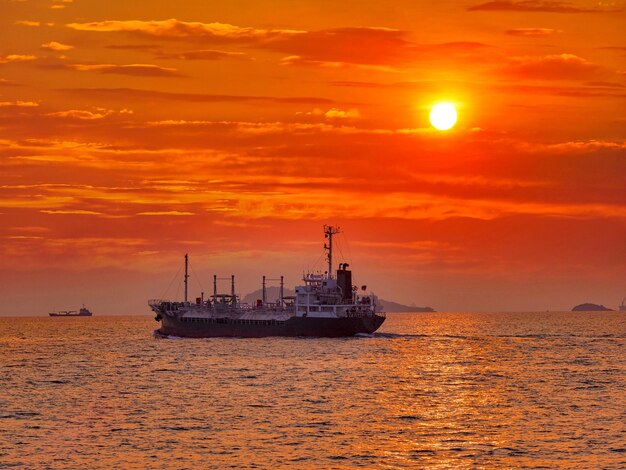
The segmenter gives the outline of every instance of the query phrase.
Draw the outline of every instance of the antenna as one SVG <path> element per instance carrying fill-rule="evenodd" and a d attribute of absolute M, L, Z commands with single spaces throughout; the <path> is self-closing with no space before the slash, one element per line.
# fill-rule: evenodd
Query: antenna
<path fill-rule="evenodd" d="M 332 278 L 332 253 L 333 249 L 332 240 L 333 235 L 340 233 L 341 231 L 340 227 L 336 227 L 324 225 L 325 238 L 329 239 L 328 246 L 325 242 L 324 249 L 327 250 L 328 268 L 328 279 Z"/>
<path fill-rule="evenodd" d="M 188 299 L 188 276 L 189 278 L 188 271 L 188 254 L 185 254 L 185 264 L 184 285 L 184 302 L 187 303 Z"/>
<path fill-rule="evenodd" d="M 264 306 L 265 306 L 267 302 L 266 297 L 266 277 L 267 276 L 263 275 L 262 286 L 262 302 Z"/>

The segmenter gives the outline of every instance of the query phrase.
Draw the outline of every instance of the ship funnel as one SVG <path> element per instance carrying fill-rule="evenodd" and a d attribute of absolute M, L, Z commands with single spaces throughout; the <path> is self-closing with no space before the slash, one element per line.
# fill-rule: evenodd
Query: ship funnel
<path fill-rule="evenodd" d="M 348 265 L 347 263 L 341 263 L 337 272 L 337 285 L 341 288 L 342 296 L 343 300 L 352 300 L 352 278 L 351 271 L 347 269 Z"/>

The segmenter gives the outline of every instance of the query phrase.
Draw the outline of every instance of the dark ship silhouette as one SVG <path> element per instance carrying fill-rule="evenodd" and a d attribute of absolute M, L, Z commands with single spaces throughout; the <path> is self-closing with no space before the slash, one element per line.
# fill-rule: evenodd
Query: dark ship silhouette
<path fill-rule="evenodd" d="M 91 311 L 83 306 L 78 312 L 74 310 L 68 311 L 51 312 L 49 315 L 51 317 L 78 317 L 91 316 L 93 315 Z"/>
<path fill-rule="evenodd" d="M 386 319 L 376 295 L 366 292 L 366 285 L 360 289 L 352 284 L 352 274 L 347 263 L 340 263 L 337 270 L 333 272 L 333 236 L 341 231 L 338 227 L 324 226 L 324 232 L 329 244 L 324 244 L 328 262 L 328 271 L 322 274 L 307 273 L 303 277 L 303 285 L 296 287 L 294 296 L 284 296 L 283 279 L 281 275 L 279 297 L 275 302 L 267 302 L 265 293 L 266 277 L 263 278 L 263 297 L 254 304 L 242 303 L 235 293 L 235 278 L 231 276 L 231 290 L 229 294 L 217 293 L 218 276 L 214 276 L 213 295 L 206 300 L 202 297 L 196 298 L 195 303 L 189 302 L 187 296 L 188 266 L 188 256 L 185 254 L 185 293 L 183 302 L 164 300 L 149 300 L 149 306 L 156 314 L 155 320 L 161 323 L 158 332 L 163 335 L 187 337 L 250 337 L 283 336 L 334 337 L 350 336 L 360 333 L 374 333 Z"/>

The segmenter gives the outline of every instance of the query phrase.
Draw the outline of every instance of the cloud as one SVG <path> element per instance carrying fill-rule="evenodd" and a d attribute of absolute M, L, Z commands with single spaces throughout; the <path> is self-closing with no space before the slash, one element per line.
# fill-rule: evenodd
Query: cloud
<path fill-rule="evenodd" d="M 36 59 L 38 58 L 34 55 L 22 54 L 11 54 L 4 56 L 0 56 L 0 64 L 8 63 L 12 62 L 16 62 L 31 61 Z"/>
<path fill-rule="evenodd" d="M 71 23 L 66 26 L 79 31 L 106 32 L 118 32 L 179 41 L 223 44 L 232 43 L 288 54 L 280 63 L 284 65 L 305 65 L 337 68 L 352 64 L 376 67 L 390 67 L 382 70 L 394 70 L 390 68 L 399 64 L 414 63 L 424 59 L 449 60 L 475 55 L 487 45 L 469 41 L 421 45 L 410 42 L 407 38 L 409 32 L 395 29 L 378 27 L 350 27 L 311 31 L 241 27 L 229 24 L 190 22 L 169 19 L 165 20 L 144 21 L 136 20 L 81 23 Z M 211 49 L 204 49 L 176 54 L 164 54 L 164 58 L 181 58 L 191 60 L 214 60 L 220 58 L 240 56 Z"/>
<path fill-rule="evenodd" d="M 0 79 L 0 86 L 20 86 L 15 82 L 7 79 L 1 78 Z"/>
<path fill-rule="evenodd" d="M 32 236 L 18 235 L 14 235 L 16 236 L 12 236 L 6 237 L 10 239 L 25 240 L 37 240 L 44 239 L 44 237 L 40 236 Z"/>
<path fill-rule="evenodd" d="M 49 214 L 54 215 L 102 215 L 102 213 L 100 212 L 87 210 L 73 209 L 49 210 L 40 210 L 41 213 Z"/>
<path fill-rule="evenodd" d="M 540 57 L 522 57 L 512 58 L 504 68 L 506 73 L 521 78 L 541 79 L 552 80 L 570 80 L 591 79 L 602 74 L 602 68 L 576 55 L 565 53 Z"/>
<path fill-rule="evenodd" d="M 407 41 L 395 44 L 381 42 L 378 47 L 367 43 L 357 36 L 351 38 L 348 33 L 344 31 L 342 39 L 338 36 L 326 42 L 311 38 L 310 44 L 305 48 L 299 47 L 300 38 L 269 44 L 263 47 L 274 49 L 278 49 L 277 44 L 282 44 L 281 48 L 286 52 L 297 53 L 281 59 L 281 65 L 296 66 L 313 66 L 329 68 L 342 68 L 357 67 L 362 69 L 395 72 L 399 71 L 398 66 L 418 64 L 428 61 L 443 62 L 452 60 L 456 63 L 470 61 L 485 60 L 484 52 L 489 46 L 482 43 L 467 41 L 433 44 L 415 44 Z M 338 41 L 333 44 L 334 39 Z"/>
<path fill-rule="evenodd" d="M 379 89 L 394 88 L 405 88 L 418 87 L 417 82 L 397 82 L 391 83 L 369 82 L 356 81 L 342 80 L 337 80 L 329 83 L 334 86 L 346 87 L 365 88 Z"/>
<path fill-rule="evenodd" d="M 563 31 L 554 29 L 546 28 L 517 28 L 505 31 L 506 34 L 515 36 L 532 37 L 544 37 L 552 35 L 557 33 L 561 33 Z"/>
<path fill-rule="evenodd" d="M 197 120 L 193 121 L 181 120 L 164 120 L 160 121 L 152 121 L 136 124 L 136 127 L 169 127 L 190 130 L 202 128 L 204 132 L 212 131 L 224 136 L 230 133 L 233 137 L 279 135 L 299 136 L 328 134 L 343 135 L 372 135 L 413 134 L 420 133 L 421 129 L 362 129 L 354 126 L 342 125 L 337 125 L 329 123 L 281 122 L 257 122 L 235 121 L 211 121 Z M 344 111 L 334 108 L 326 112 L 317 108 L 310 112 L 302 113 L 296 113 L 297 115 L 314 116 L 322 117 L 331 121 L 358 117 L 358 109 Z"/>
<path fill-rule="evenodd" d="M 299 96 L 289 97 L 257 96 L 235 95 L 210 94 L 172 92 L 165 92 L 153 90 L 148 90 L 128 88 L 72 88 L 61 90 L 70 93 L 90 95 L 100 97 L 107 95 L 125 99 L 143 99 L 150 100 L 157 99 L 188 102 L 269 102 L 296 104 L 332 104 L 334 100 L 316 97 L 303 97 Z"/>
<path fill-rule="evenodd" d="M 361 64 L 350 62 L 313 60 L 304 58 L 296 55 L 294 56 L 289 56 L 285 57 L 280 60 L 280 65 L 285 66 L 308 66 L 334 69 L 349 68 L 356 68 L 366 70 L 372 70 L 388 72 L 394 72 L 398 71 L 397 69 L 386 65 L 381 65 Z"/>
<path fill-rule="evenodd" d="M 210 23 L 180 21 L 174 18 L 166 20 L 157 20 L 147 21 L 135 20 L 117 21 L 113 20 L 85 23 L 69 23 L 67 27 L 82 31 L 107 32 L 122 32 L 154 37 L 179 40 L 223 42 L 239 42 L 246 43 L 270 40 L 279 37 L 297 35 L 302 31 L 275 29 L 259 29 L 248 27 L 240 27 L 229 24 L 216 22 Z"/>
<path fill-rule="evenodd" d="M 22 20 L 18 20 L 20 21 L 15 21 L 16 26 L 17 25 L 20 25 L 34 27 L 38 27 L 42 25 L 42 23 L 38 21 Z"/>
<path fill-rule="evenodd" d="M 491 1 L 467 8 L 470 11 L 502 11 L 525 12 L 571 13 L 588 13 L 611 12 L 617 12 L 622 10 L 615 8 L 611 5 L 605 7 L 601 4 L 597 7 L 585 8 L 579 7 L 569 2 L 532 0 L 516 1 L 503 0 L 499 1 Z"/>
<path fill-rule="evenodd" d="M 626 52 L 626 46 L 603 46 L 605 47 L 601 47 L 598 49 L 608 50 L 612 50 L 620 52 Z"/>
<path fill-rule="evenodd" d="M 479 42 L 466 41 L 432 44 L 416 44 L 407 39 L 408 31 L 385 28 L 363 27 L 359 28 L 342 28 L 308 32 L 293 36 L 281 38 L 259 45 L 259 47 L 291 54 L 282 60 L 283 65 L 315 65 L 329 67 L 340 67 L 349 64 L 359 64 L 371 66 L 390 67 L 408 64 L 415 64 L 425 60 L 458 60 L 479 55 L 490 46 Z"/>
<path fill-rule="evenodd" d="M 535 146 L 539 150 L 546 150 L 561 154 L 588 153 L 599 150 L 617 150 L 622 151 L 626 150 L 626 141 L 608 141 L 591 140 L 587 141 L 573 141 L 554 144 Z"/>
<path fill-rule="evenodd" d="M 179 77 L 183 75 L 178 73 L 176 69 L 170 68 L 166 68 L 150 64 L 133 64 L 125 65 L 103 64 L 72 64 L 66 66 L 69 68 L 80 71 L 95 71 L 107 74 L 116 74 L 137 76 L 150 77 Z"/>
<path fill-rule="evenodd" d="M 494 85 L 491 90 L 515 96 L 523 94 L 538 94 L 559 96 L 581 98 L 614 98 L 625 99 L 626 95 L 620 87 L 615 87 L 599 86 L 596 84 L 592 85 L 593 82 L 585 82 L 583 86 L 557 85 L 557 86 L 518 84 Z"/>
<path fill-rule="evenodd" d="M 388 28 L 355 27 L 351 28 L 341 28 L 317 31 L 311 31 L 287 37 L 281 37 L 262 45 L 263 48 L 288 53 L 293 56 L 292 63 L 297 56 L 298 60 L 337 63 L 352 63 L 376 65 L 387 65 L 403 63 L 410 59 L 411 53 L 411 44 L 406 38 L 407 32 Z"/>
<path fill-rule="evenodd" d="M 335 119 L 357 118 L 361 115 L 357 109 L 351 109 L 346 111 L 335 108 L 333 108 L 323 114 L 326 118 Z"/>
<path fill-rule="evenodd" d="M 148 216 L 188 216 L 195 215 L 195 213 L 194 212 L 182 211 L 173 210 L 171 211 L 151 211 L 141 212 L 137 213 L 137 215 Z"/>
<path fill-rule="evenodd" d="M 94 111 L 73 109 L 71 110 L 48 113 L 47 116 L 76 119 L 89 121 L 94 120 L 102 119 L 108 116 L 119 113 L 120 114 L 132 114 L 132 111 L 125 109 L 118 111 L 101 108 L 96 108 Z"/>
<path fill-rule="evenodd" d="M 545 145 L 506 141 L 488 143 L 466 136 L 442 151 L 436 149 L 430 136 L 423 134 L 408 135 L 400 130 L 375 133 L 361 128 L 343 132 L 344 127 L 326 124 L 282 123 L 222 123 L 188 122 L 174 124 L 183 127 L 183 135 L 196 140 L 197 146 L 192 152 L 160 145 L 158 150 L 66 142 L 13 143 L 0 154 L 14 156 L 0 159 L 4 175 L 16 170 L 36 176 L 45 171 L 52 175 L 71 171 L 77 180 L 87 178 L 91 185 L 37 185 L 15 188 L 19 195 L 6 194 L 14 207 L 48 210 L 82 210 L 129 217 L 137 215 L 189 215 L 183 213 L 227 212 L 246 219 L 262 217 L 316 219 L 335 214 L 357 217 L 396 217 L 414 219 L 469 217 L 490 220 L 513 214 L 579 217 L 605 216 L 626 218 L 621 181 L 624 141 L 584 141 Z M 231 129 L 235 135 L 231 146 L 218 151 L 206 149 L 206 143 L 225 136 Z M 157 129 L 154 135 L 168 134 L 174 143 L 180 139 L 175 129 Z M 103 183 L 113 175 L 126 186 Z M 318 162 L 302 174 L 302 164 L 308 161 Z M 201 126 L 194 135 L 187 124 Z M 379 178 L 382 168 L 387 177 Z M 415 158 L 424 153 L 430 158 Z M 312 198 L 320 203 L 312 206 Z"/>
<path fill-rule="evenodd" d="M 51 42 L 45 43 L 40 46 L 42 49 L 46 49 L 56 51 L 66 51 L 70 50 L 74 48 L 74 46 L 64 44 L 57 42 L 53 41 Z"/>
<path fill-rule="evenodd" d="M 69 4 L 73 3 L 73 0 L 53 0 L 54 3 L 49 7 L 52 9 L 62 9 L 66 8 Z"/>
<path fill-rule="evenodd" d="M 158 50 L 159 46 L 155 45 L 145 44 L 118 44 L 114 45 L 109 45 L 105 47 L 109 49 L 120 50 L 132 50 L 152 52 Z"/>
<path fill-rule="evenodd" d="M 620 83 L 600 81 L 592 81 L 584 83 L 585 86 L 599 88 L 604 88 L 620 90 L 620 91 L 625 88 L 626 88 L 626 85 Z"/>
<path fill-rule="evenodd" d="M 332 108 L 327 111 L 317 108 L 316 108 L 311 111 L 307 112 L 297 112 L 296 115 L 313 116 L 322 116 L 329 119 L 345 119 L 356 118 L 360 117 L 360 112 L 356 109 L 343 110 L 336 108 Z"/>
<path fill-rule="evenodd" d="M 176 53 L 161 53 L 157 56 L 162 59 L 198 60 L 217 60 L 229 58 L 234 59 L 249 59 L 245 53 L 237 52 L 231 52 L 216 50 L 205 49 L 203 50 L 195 50 Z"/>
<path fill-rule="evenodd" d="M 0 107 L 38 107 L 40 103 L 29 101 L 16 101 L 10 102 L 4 101 L 6 102 L 0 102 Z"/>

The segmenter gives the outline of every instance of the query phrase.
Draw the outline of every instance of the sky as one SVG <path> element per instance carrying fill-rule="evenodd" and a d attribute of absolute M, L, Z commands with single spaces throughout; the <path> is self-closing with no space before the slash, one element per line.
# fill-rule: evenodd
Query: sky
<path fill-rule="evenodd" d="M 626 291 L 626 2 L 574 1 L 273 0 L 214 2 L 204 0 L 109 2 L 81 0 L 0 0 L 0 315 L 45 315 L 48 311 L 88 306 L 97 314 L 148 314 L 147 299 L 179 296 L 183 255 L 189 253 L 191 264 L 190 296 L 212 290 L 212 275 L 236 276 L 239 295 L 259 288 L 262 274 L 295 285 L 306 270 L 323 270 L 323 224 L 340 225 L 335 261 L 349 261 L 356 280 L 385 299 L 448 311 L 495 311 L 568 310 L 580 302 L 594 302 L 617 308 Z M 449 131 L 434 130 L 429 121 L 430 108 L 439 101 L 455 104 L 459 120 Z"/>

